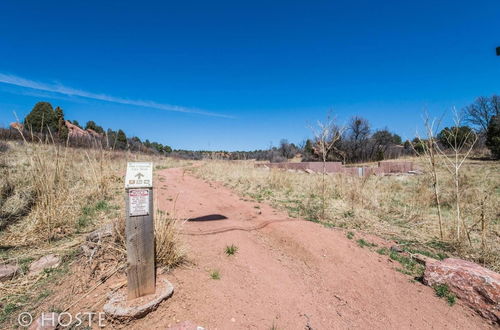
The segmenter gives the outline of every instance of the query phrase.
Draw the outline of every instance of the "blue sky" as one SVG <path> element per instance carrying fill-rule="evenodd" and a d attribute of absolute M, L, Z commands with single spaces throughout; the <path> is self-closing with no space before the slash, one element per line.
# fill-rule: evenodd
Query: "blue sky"
<path fill-rule="evenodd" d="M 102 126 L 125 130 L 127 134 L 158 141 L 176 148 L 220 150 L 248 150 L 277 145 L 282 137 L 296 143 L 311 135 L 308 126 L 332 110 L 343 124 L 352 114 L 367 117 L 374 129 L 386 127 L 406 138 L 412 138 L 420 124 L 424 108 L 437 117 L 450 112 L 453 106 L 459 109 L 471 102 L 476 96 L 500 93 L 500 57 L 495 57 L 494 48 L 500 45 L 500 1 L 160 1 L 120 2 L 86 1 L 1 1 L 0 7 L 0 125 L 4 126 L 14 120 L 14 111 L 22 119 L 37 101 L 44 100 L 63 107 L 68 119 L 75 119 L 82 123 L 92 119 Z"/>

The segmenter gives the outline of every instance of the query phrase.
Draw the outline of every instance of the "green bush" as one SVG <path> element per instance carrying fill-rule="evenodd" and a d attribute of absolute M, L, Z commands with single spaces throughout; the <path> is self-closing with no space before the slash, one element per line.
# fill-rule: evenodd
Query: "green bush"
<path fill-rule="evenodd" d="M 490 150 L 494 158 L 500 159 L 500 116 L 498 115 L 492 117 L 489 123 L 486 135 L 486 145 Z"/>
<path fill-rule="evenodd" d="M 47 133 L 49 129 L 53 133 L 58 131 L 58 119 L 56 113 L 53 108 L 51 104 L 47 102 L 38 102 L 33 108 L 31 112 L 27 115 L 24 121 L 24 125 L 28 130 L 32 130 L 34 132 L 42 132 Z"/>

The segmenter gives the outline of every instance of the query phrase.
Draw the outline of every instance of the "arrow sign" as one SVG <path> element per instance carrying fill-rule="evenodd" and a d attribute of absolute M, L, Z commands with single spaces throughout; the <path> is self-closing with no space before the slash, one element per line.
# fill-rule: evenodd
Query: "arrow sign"
<path fill-rule="evenodd" d="M 145 188 L 152 187 L 153 181 L 153 164 L 150 162 L 127 162 L 127 168 L 125 182 L 125 188 Z"/>

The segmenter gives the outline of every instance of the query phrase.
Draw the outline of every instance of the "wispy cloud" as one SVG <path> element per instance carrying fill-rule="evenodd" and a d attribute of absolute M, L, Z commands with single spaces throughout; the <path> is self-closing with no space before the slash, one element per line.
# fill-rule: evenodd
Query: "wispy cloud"
<path fill-rule="evenodd" d="M 228 118 L 235 118 L 232 116 L 204 111 L 199 109 L 167 104 L 159 103 L 147 100 L 133 100 L 125 98 L 90 92 L 73 88 L 59 84 L 51 84 L 39 82 L 8 74 L 0 73 L 0 83 L 18 86 L 26 88 L 59 94 L 103 101 L 121 104 L 136 106 L 176 112 L 191 113 L 208 116 Z"/>

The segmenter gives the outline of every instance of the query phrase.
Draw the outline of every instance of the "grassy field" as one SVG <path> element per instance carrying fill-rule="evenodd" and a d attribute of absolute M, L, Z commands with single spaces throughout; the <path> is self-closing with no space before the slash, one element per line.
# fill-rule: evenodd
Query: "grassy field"
<path fill-rule="evenodd" d="M 153 161 L 156 169 L 184 166 L 190 163 L 165 157 L 133 154 L 125 152 L 70 148 L 48 144 L 27 144 L 16 142 L 1 142 L 0 163 L 0 263 L 18 264 L 22 272 L 15 279 L 0 283 L 0 325 L 10 321 L 19 311 L 35 311 L 42 302 L 53 293 L 59 281 L 70 272 L 74 263 L 88 263 L 80 248 L 88 233 L 109 223 L 113 225 L 116 234 L 107 246 L 94 256 L 88 269 L 92 269 L 92 276 L 103 274 L 111 267 L 120 268 L 125 264 L 125 252 L 123 239 L 124 223 L 124 185 L 123 180 L 127 161 Z M 168 266 L 179 262 L 183 256 L 172 241 L 176 233 L 173 222 L 159 211 L 155 217 L 156 237 L 167 248 L 159 249 L 157 263 Z M 60 255 L 62 264 L 59 268 L 43 272 L 36 277 L 28 276 L 29 264 L 40 257 L 52 253 Z M 110 265 L 98 264 L 106 262 Z"/>
<path fill-rule="evenodd" d="M 336 227 L 359 230 L 399 242 L 410 252 L 420 252 L 440 258 L 447 256 L 456 256 L 475 261 L 497 271 L 500 271 L 500 233 L 499 229 L 500 181 L 500 162 L 469 160 L 464 165 L 460 179 L 461 191 L 460 198 L 463 217 L 468 229 L 470 240 L 464 239 L 457 241 L 453 236 L 455 213 L 455 204 L 453 191 L 454 183 L 448 172 L 443 168 L 437 169 L 441 182 L 441 199 L 445 237 L 440 240 L 436 206 L 429 174 L 414 175 L 372 176 L 361 178 L 337 174 L 325 176 L 324 187 L 322 174 L 311 174 L 254 167 L 254 162 L 250 161 L 231 162 L 227 161 L 210 160 L 191 170 L 197 175 L 205 179 L 219 181 L 242 194 L 257 201 L 266 201 L 279 208 L 287 210 L 291 217 L 302 217 L 311 221 L 319 222 L 328 227 Z M 413 159 L 422 167 L 419 159 Z"/>
<path fill-rule="evenodd" d="M 250 199 L 268 202 L 274 206 L 286 210 L 292 217 L 300 217 L 331 227 L 346 228 L 346 236 L 352 238 L 356 230 L 375 234 L 398 241 L 409 252 L 419 252 L 438 258 L 453 255 L 478 262 L 496 271 L 500 270 L 500 234 L 499 230 L 500 180 L 500 162 L 467 161 L 461 175 L 461 209 L 471 240 L 456 241 L 452 235 L 455 215 L 453 181 L 444 168 L 438 169 L 441 180 L 441 200 L 446 237 L 439 239 L 436 207 L 428 175 L 404 175 L 360 178 L 340 175 L 323 175 L 255 168 L 252 161 L 228 161 L 208 160 L 194 164 L 169 158 L 111 151 L 67 148 L 48 144 L 27 144 L 15 142 L 1 142 L 0 157 L 0 263 L 18 264 L 22 273 L 13 280 L 0 283 L 0 327 L 10 322 L 21 311 L 37 311 L 48 308 L 42 304 L 57 291 L 57 285 L 79 265 L 85 269 L 81 277 L 88 276 L 88 283 L 95 281 L 111 271 L 124 269 L 123 216 L 124 212 L 123 181 L 127 161 L 153 161 L 157 170 L 173 167 L 185 167 L 196 175 L 209 180 L 220 181 Z M 177 244 L 175 222 L 162 212 L 158 210 L 155 220 L 157 246 L 164 247 L 157 250 L 157 263 L 169 267 L 184 261 L 182 247 Z M 113 224 L 115 236 L 89 260 L 82 254 L 81 246 L 88 233 L 109 223 Z M 28 275 L 29 265 L 40 257 L 54 252 L 61 257 L 61 266 L 33 277 Z M 415 262 L 379 248 L 377 252 L 389 255 L 400 263 L 415 267 Z M 60 311 L 66 306 L 52 306 L 51 310 Z M 370 247 L 370 243 L 358 240 L 359 245 Z"/>

